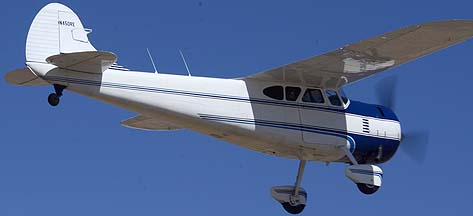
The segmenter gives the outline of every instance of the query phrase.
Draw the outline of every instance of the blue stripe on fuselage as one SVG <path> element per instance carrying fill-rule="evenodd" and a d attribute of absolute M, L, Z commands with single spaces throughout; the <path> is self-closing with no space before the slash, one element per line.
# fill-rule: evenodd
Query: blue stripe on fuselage
<path fill-rule="evenodd" d="M 96 86 L 101 86 L 105 87 L 123 89 L 147 92 L 165 93 L 196 97 L 209 98 L 234 101 L 255 103 L 269 105 L 289 107 L 317 110 L 322 110 L 327 112 L 344 113 L 352 114 L 388 120 L 399 121 L 395 114 L 389 109 L 385 107 L 351 100 L 347 109 L 305 103 L 301 103 L 285 101 L 281 101 L 272 99 L 254 98 L 250 98 L 228 95 L 224 95 L 209 93 L 160 88 L 147 86 L 134 85 L 118 83 L 96 81 L 92 80 L 81 79 L 52 76 L 46 76 L 42 78 L 51 81 L 57 81 L 83 85 Z M 377 107 L 379 107 L 383 110 L 384 116 L 378 111 Z"/>

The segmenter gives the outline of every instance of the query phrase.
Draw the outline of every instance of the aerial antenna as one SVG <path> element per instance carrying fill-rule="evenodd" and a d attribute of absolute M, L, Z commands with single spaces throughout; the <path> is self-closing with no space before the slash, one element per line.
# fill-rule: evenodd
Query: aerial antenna
<path fill-rule="evenodd" d="M 158 71 L 157 70 L 153 59 L 148 48 L 146 48 L 148 54 L 153 67 L 154 69 L 154 71 L 157 75 L 158 73 Z"/>
<path fill-rule="evenodd" d="M 184 56 L 181 50 L 179 50 L 181 57 L 185 65 L 185 66 L 188 73 L 189 78 L 191 75 L 191 73 L 188 66 Z"/>

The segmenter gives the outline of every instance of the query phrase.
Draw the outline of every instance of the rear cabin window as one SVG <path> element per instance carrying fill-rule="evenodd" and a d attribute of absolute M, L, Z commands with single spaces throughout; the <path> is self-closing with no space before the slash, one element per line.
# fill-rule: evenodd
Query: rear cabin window
<path fill-rule="evenodd" d="M 332 105 L 337 106 L 341 106 L 342 104 L 340 100 L 336 91 L 332 90 L 326 90 L 326 93 L 329 100 Z"/>
<path fill-rule="evenodd" d="M 304 102 L 317 103 L 325 103 L 325 101 L 322 93 L 321 90 L 317 89 L 307 89 L 304 94 L 302 98 L 303 103 Z"/>
<path fill-rule="evenodd" d="M 268 87 L 263 90 L 263 94 L 270 98 L 278 100 L 283 100 L 284 98 L 284 90 L 282 86 L 270 86 L 272 87 Z"/>
<path fill-rule="evenodd" d="M 285 92 L 286 100 L 291 101 L 296 101 L 298 98 L 301 92 L 301 88 L 297 87 L 291 87 L 289 86 L 285 88 Z"/>

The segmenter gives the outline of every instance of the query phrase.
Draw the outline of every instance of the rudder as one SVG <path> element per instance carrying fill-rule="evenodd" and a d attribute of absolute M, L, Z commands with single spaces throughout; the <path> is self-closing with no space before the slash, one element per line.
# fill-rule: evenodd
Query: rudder
<path fill-rule="evenodd" d="M 35 17 L 30 27 L 27 38 L 26 45 L 26 62 L 37 62 L 46 63 L 46 59 L 51 56 L 63 53 L 67 53 L 89 51 L 94 51 L 96 50 L 88 39 L 87 35 L 91 31 L 84 28 L 78 16 L 68 7 L 58 3 L 50 3 L 41 9 Z"/>

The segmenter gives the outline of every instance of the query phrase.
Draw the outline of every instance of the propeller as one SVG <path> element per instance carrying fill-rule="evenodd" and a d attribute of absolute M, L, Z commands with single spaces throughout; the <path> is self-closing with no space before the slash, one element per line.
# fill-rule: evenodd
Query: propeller
<path fill-rule="evenodd" d="M 391 76 L 385 78 L 377 83 L 375 87 L 376 89 L 376 95 L 378 99 L 378 100 L 381 104 L 382 105 L 394 110 L 395 106 L 396 93 L 395 95 L 397 84 L 397 77 L 395 76 Z"/>
<path fill-rule="evenodd" d="M 412 159 L 418 163 L 422 163 L 424 162 L 427 151 L 427 146 L 429 141 L 429 137 L 430 133 L 427 131 L 410 131 L 406 133 L 403 133 L 401 140 L 401 144 L 400 146 L 403 151 Z"/>
<path fill-rule="evenodd" d="M 402 133 L 401 142 L 400 147 L 410 158 L 418 163 L 424 162 L 427 151 L 427 146 L 429 139 L 429 132 L 425 130 L 420 130 L 418 131 L 407 131 Z M 380 104 L 393 110 L 394 110 L 396 103 L 396 98 L 397 76 L 391 76 L 386 78 L 385 78 L 378 82 L 375 87 L 376 89 L 376 95 L 378 100 Z"/>

